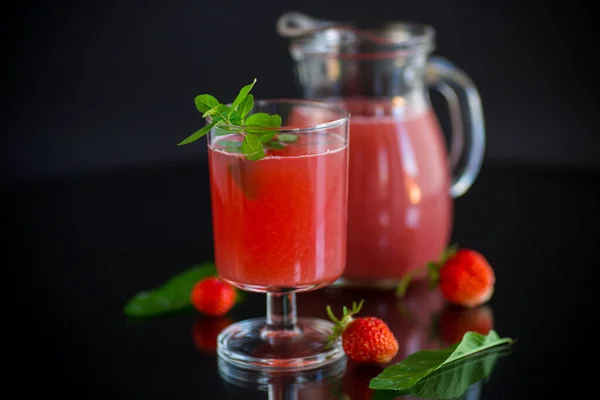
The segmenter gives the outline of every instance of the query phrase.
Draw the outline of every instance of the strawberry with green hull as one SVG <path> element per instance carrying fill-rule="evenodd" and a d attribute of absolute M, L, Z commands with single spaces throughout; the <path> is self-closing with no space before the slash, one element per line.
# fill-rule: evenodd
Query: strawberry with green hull
<path fill-rule="evenodd" d="M 438 287 L 443 296 L 448 302 L 465 307 L 475 307 L 485 303 L 490 300 L 494 292 L 495 278 L 494 271 L 483 255 L 475 250 L 467 249 L 457 249 L 452 247 L 445 251 L 439 262 L 432 262 L 427 265 L 428 276 L 430 288 Z M 408 274 L 400 283 L 397 290 L 398 295 L 403 296 L 414 275 Z"/>
<path fill-rule="evenodd" d="M 370 364 L 375 365 L 388 363 L 392 360 L 399 350 L 399 345 L 394 335 L 384 321 L 379 318 L 373 317 L 368 317 L 354 318 L 353 316 L 359 312 L 363 304 L 362 300 L 358 305 L 354 302 L 351 311 L 347 307 L 343 307 L 343 314 L 340 320 L 333 313 L 330 306 L 327 306 L 327 313 L 335 325 L 330 341 L 336 340 L 341 336 L 342 346 L 349 359 L 361 364 Z"/>

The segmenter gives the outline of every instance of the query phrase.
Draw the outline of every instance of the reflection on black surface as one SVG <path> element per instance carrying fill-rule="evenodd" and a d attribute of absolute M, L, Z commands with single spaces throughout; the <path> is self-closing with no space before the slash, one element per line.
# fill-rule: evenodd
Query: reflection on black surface
<path fill-rule="evenodd" d="M 460 341 L 466 332 L 471 331 L 486 335 L 494 328 L 494 322 L 493 313 L 491 307 L 485 304 L 472 308 L 465 308 L 447 303 L 443 308 L 439 316 L 435 318 L 435 326 L 434 331 L 440 338 L 443 346 L 448 346 Z"/>
<path fill-rule="evenodd" d="M 436 317 L 443 311 L 444 303 L 439 291 L 430 291 L 425 281 L 414 281 L 403 299 L 398 298 L 393 290 L 382 290 L 359 288 L 351 288 L 331 287 L 297 296 L 298 314 L 328 319 L 326 312 L 326 306 L 330 304 L 333 310 L 341 310 L 343 306 L 351 305 L 353 301 L 364 299 L 364 305 L 357 317 L 366 316 L 373 316 L 381 318 L 386 322 L 398 341 L 399 345 L 399 351 L 390 364 L 398 362 L 416 351 L 439 348 L 441 344 L 438 335 L 434 333 Z"/>
<path fill-rule="evenodd" d="M 494 326 L 493 312 L 489 304 L 469 309 L 445 303 L 438 291 L 429 291 L 426 282 L 414 282 L 404 298 L 399 299 L 394 292 L 370 289 L 332 287 L 298 295 L 298 314 L 327 319 L 326 306 L 330 304 L 333 309 L 339 309 L 361 299 L 365 300 L 360 316 L 378 316 L 387 323 L 399 342 L 400 348 L 396 357 L 389 364 L 378 366 L 359 365 L 348 359 L 341 368 L 339 365 L 311 372 L 273 375 L 259 375 L 238 370 L 219 360 L 219 373 L 224 380 L 235 386 L 262 391 L 268 399 L 339 399 L 347 400 L 392 399 L 402 395 L 402 399 L 431 398 L 457 398 L 473 400 L 480 398 L 483 380 L 490 375 L 497 359 L 507 353 L 504 348 L 490 350 L 481 355 L 450 364 L 437 371 L 406 392 L 375 391 L 369 388 L 369 381 L 387 366 L 397 363 L 416 351 L 441 348 L 459 342 L 465 332 L 472 330 L 486 335 Z"/>
<path fill-rule="evenodd" d="M 217 338 L 220 332 L 234 322 L 229 316 L 225 315 L 226 316 L 212 317 L 201 317 L 197 319 L 193 326 L 192 333 L 192 339 L 197 349 L 204 354 L 216 354 L 217 348 Z"/>
<path fill-rule="evenodd" d="M 379 393 L 369 388 L 369 381 L 376 376 L 387 366 L 399 362 L 413 353 L 421 350 L 438 349 L 458 342 L 468 330 L 486 334 L 494 327 L 493 311 L 488 304 L 473 308 L 464 308 L 445 303 L 439 292 L 429 290 L 425 281 L 412 284 L 404 298 L 399 299 L 394 292 L 370 289 L 332 287 L 298 295 L 298 313 L 327 319 L 325 309 L 328 304 L 334 309 L 339 309 L 361 299 L 365 300 L 363 308 L 359 316 L 377 316 L 386 322 L 396 337 L 400 346 L 398 353 L 389 364 L 378 366 L 358 365 L 349 359 L 342 381 L 340 396 L 330 399 L 358 400 L 379 398 L 383 395 L 393 398 L 400 395 L 427 398 L 446 398 L 459 397 L 467 399 L 478 399 L 481 391 L 480 380 L 490 374 L 496 359 L 502 354 L 497 350 L 486 352 L 485 356 L 467 360 L 442 369 L 422 382 L 409 393 Z M 436 397 L 436 385 L 439 385 L 439 392 Z"/>
<path fill-rule="evenodd" d="M 253 371 L 236 367 L 218 357 L 218 368 L 220 377 L 230 384 L 243 388 L 267 392 L 265 397 L 271 400 L 319 400 L 342 399 L 344 394 L 341 388 L 341 383 L 346 367 L 346 359 L 344 358 L 321 368 L 307 371 L 281 372 Z"/>

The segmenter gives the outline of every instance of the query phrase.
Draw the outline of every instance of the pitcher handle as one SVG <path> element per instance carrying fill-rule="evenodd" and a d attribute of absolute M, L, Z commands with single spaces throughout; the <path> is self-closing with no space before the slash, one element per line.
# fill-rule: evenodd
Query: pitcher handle
<path fill-rule="evenodd" d="M 448 60 L 440 56 L 432 56 L 427 67 L 427 79 L 431 87 L 439 91 L 445 98 L 449 106 L 451 129 L 450 152 L 449 157 L 453 173 L 452 184 L 449 192 L 453 198 L 461 197 L 472 185 L 477 177 L 483 160 L 485 148 L 485 128 L 480 96 L 470 77 Z M 466 153 L 463 164 L 461 162 L 465 145 L 465 140 L 467 145 Z"/>

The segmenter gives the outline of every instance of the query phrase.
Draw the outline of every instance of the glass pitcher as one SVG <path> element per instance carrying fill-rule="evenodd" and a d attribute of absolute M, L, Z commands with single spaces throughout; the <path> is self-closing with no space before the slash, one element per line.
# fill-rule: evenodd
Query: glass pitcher
<path fill-rule="evenodd" d="M 394 287 L 407 272 L 422 268 L 430 261 L 438 260 L 443 250 L 449 243 L 453 222 L 453 200 L 466 192 L 476 179 L 484 156 L 485 138 L 484 120 L 479 94 L 471 79 L 462 71 L 446 59 L 433 55 L 435 32 L 431 26 L 412 23 L 392 22 L 371 26 L 320 20 L 295 12 L 289 12 L 280 16 L 276 24 L 279 35 L 290 40 L 289 51 L 293 60 L 295 77 L 303 97 L 340 103 L 351 113 L 349 146 L 350 154 L 347 258 L 345 272 L 337 285 Z M 449 104 L 451 130 L 449 150 L 429 98 L 429 88 L 439 90 Z M 311 119 L 310 115 L 297 116 L 299 125 Z"/>

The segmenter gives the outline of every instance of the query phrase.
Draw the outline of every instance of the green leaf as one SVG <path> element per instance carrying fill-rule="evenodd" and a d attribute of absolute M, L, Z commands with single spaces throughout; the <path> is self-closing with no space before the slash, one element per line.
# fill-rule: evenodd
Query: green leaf
<path fill-rule="evenodd" d="M 236 133 L 236 131 L 231 129 L 229 126 L 223 126 L 224 123 L 222 121 L 218 121 L 217 125 L 215 126 L 213 130 L 212 135 L 216 137 L 220 136 L 231 135 L 235 133 Z"/>
<path fill-rule="evenodd" d="M 394 399 L 400 396 L 412 396 L 420 398 L 437 399 L 453 399 L 461 396 L 467 392 L 472 385 L 490 376 L 499 358 L 510 353 L 504 345 L 499 347 L 486 350 L 479 354 L 473 355 L 445 365 L 419 381 L 414 385 L 407 389 L 398 391 L 386 390 L 376 390 L 371 400 L 389 400 Z"/>
<path fill-rule="evenodd" d="M 216 142 L 216 145 L 224 147 L 241 147 L 242 143 L 241 141 L 229 140 L 218 140 L 220 141 Z"/>
<path fill-rule="evenodd" d="M 263 149 L 262 143 L 259 137 L 254 135 L 245 135 L 241 148 L 242 153 L 244 154 L 247 159 L 252 160 L 259 160 L 265 156 L 264 147 Z"/>
<path fill-rule="evenodd" d="M 218 100 L 214 97 L 208 94 L 203 94 L 195 97 L 195 101 L 196 107 L 197 108 L 199 112 L 204 113 L 210 109 L 218 105 L 219 104 Z"/>
<path fill-rule="evenodd" d="M 500 338 L 494 330 L 492 330 L 485 336 L 475 332 L 467 332 L 459 343 L 444 349 L 438 350 L 428 350 L 416 352 L 397 364 L 387 367 L 377 376 L 372 379 L 369 386 L 371 389 L 392 390 L 406 390 L 424 378 L 443 366 L 452 362 L 483 351 L 492 347 L 504 344 L 511 344 L 513 341 L 509 338 Z"/>
<path fill-rule="evenodd" d="M 275 135 L 276 132 L 272 131 L 265 131 L 267 132 L 259 136 L 261 142 L 265 144 L 271 142 L 271 141 Z"/>
<path fill-rule="evenodd" d="M 254 106 L 254 98 L 252 94 L 248 94 L 246 98 L 243 100 L 235 111 L 237 111 L 242 119 L 245 118 L 250 111 Z"/>
<path fill-rule="evenodd" d="M 270 149 L 280 150 L 285 149 L 285 145 L 284 145 L 281 143 L 276 141 L 272 141 L 267 143 L 264 146 Z M 262 137 L 261 138 L 262 140 Z"/>
<path fill-rule="evenodd" d="M 216 146 L 226 151 L 232 153 L 236 153 L 241 151 L 242 142 L 240 141 L 228 140 L 221 140 L 216 143 Z"/>
<path fill-rule="evenodd" d="M 229 122 L 231 125 L 235 125 L 239 126 L 243 125 L 243 119 L 241 115 L 240 115 L 238 111 L 231 111 L 229 115 Z"/>
<path fill-rule="evenodd" d="M 277 124 L 278 118 L 275 117 L 275 115 L 270 115 L 266 113 L 256 113 L 248 116 L 245 121 L 245 125 L 248 127 L 279 128 Z"/>
<path fill-rule="evenodd" d="M 231 110 L 236 110 L 239 105 L 243 102 L 249 93 L 256 82 L 256 77 L 252 83 L 247 85 L 242 88 L 236 98 L 233 102 L 231 106 Z"/>
<path fill-rule="evenodd" d="M 213 127 L 219 123 L 221 122 L 219 121 L 213 121 L 209 124 L 208 124 L 185 139 L 178 143 L 178 146 L 188 144 L 195 141 L 199 139 L 209 132 Z"/>
<path fill-rule="evenodd" d="M 190 297 L 192 289 L 197 282 L 207 277 L 216 275 L 216 270 L 213 263 L 205 263 L 205 264 L 193 266 L 174 276 L 169 279 L 161 286 L 153 290 L 139 292 L 124 306 L 124 312 L 127 316 L 144 317 L 159 315 L 183 309 L 190 304 Z"/>
<path fill-rule="evenodd" d="M 292 134 L 279 134 L 278 136 L 278 140 L 285 143 L 292 143 L 298 140 L 300 138 L 296 135 Z"/>
<path fill-rule="evenodd" d="M 213 120 L 217 121 L 220 120 L 227 121 L 227 115 L 228 115 L 230 111 L 230 107 L 226 105 L 222 104 L 218 104 L 205 112 L 202 116 L 204 118 L 209 117 L 207 116 L 212 116 Z"/>

